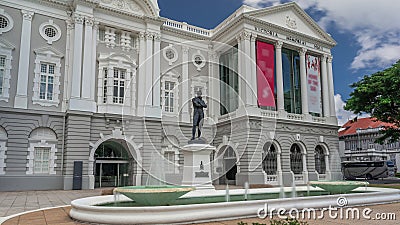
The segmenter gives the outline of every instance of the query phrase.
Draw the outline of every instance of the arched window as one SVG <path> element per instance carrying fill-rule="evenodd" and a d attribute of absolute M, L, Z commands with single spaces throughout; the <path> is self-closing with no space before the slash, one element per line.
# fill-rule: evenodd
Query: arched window
<path fill-rule="evenodd" d="M 276 175 L 277 169 L 277 152 L 274 145 L 270 143 L 266 143 L 263 148 L 264 152 L 263 163 L 262 162 L 263 169 L 267 175 Z"/>
<path fill-rule="evenodd" d="M 2 127 L 0 125 L 0 175 L 5 174 L 4 168 L 5 170 L 6 166 L 6 163 L 5 163 L 7 147 L 6 148 L 7 138 L 8 136 L 6 130 Z"/>
<path fill-rule="evenodd" d="M 290 159 L 291 171 L 295 174 L 301 174 L 303 171 L 303 158 L 302 153 L 300 148 L 297 144 L 293 144 L 291 147 L 290 152 Z"/>
<path fill-rule="evenodd" d="M 325 174 L 326 172 L 326 168 L 325 155 L 323 150 L 321 146 L 319 144 L 317 147 L 316 145 L 314 157 L 315 157 L 315 168 L 319 175 L 320 174 Z"/>
<path fill-rule="evenodd" d="M 56 174 L 55 167 L 56 169 L 56 160 L 57 158 L 55 154 L 57 151 L 57 135 L 52 129 L 44 127 L 40 127 L 35 129 L 30 133 L 29 137 L 28 160 L 27 169 L 26 174 Z"/>

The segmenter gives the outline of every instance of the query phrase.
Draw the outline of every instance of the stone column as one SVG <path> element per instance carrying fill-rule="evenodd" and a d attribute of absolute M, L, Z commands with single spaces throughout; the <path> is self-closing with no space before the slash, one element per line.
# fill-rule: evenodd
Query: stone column
<path fill-rule="evenodd" d="M 15 98 L 14 107 L 17 108 L 21 108 L 26 109 L 28 102 L 28 93 L 27 95 L 28 88 L 29 66 L 30 52 L 31 52 L 30 48 L 31 38 L 31 24 L 34 13 L 30 11 L 22 10 L 23 19 L 22 24 L 20 51 L 19 61 L 18 74 L 17 90 Z"/>
<path fill-rule="evenodd" d="M 213 50 L 213 46 L 211 44 L 209 47 L 209 83 L 208 81 L 209 89 L 209 96 L 208 100 L 210 105 L 209 110 L 209 116 L 216 122 L 218 118 L 219 114 L 219 105 L 220 99 L 219 84 L 220 86 L 219 74 L 218 69 L 219 71 L 218 57 L 217 53 Z"/>
<path fill-rule="evenodd" d="M 137 115 L 140 116 L 144 116 L 144 111 L 146 88 L 145 90 L 146 72 L 145 64 L 146 54 L 146 50 L 145 35 L 142 31 L 139 34 L 139 50 L 138 71 L 137 75 L 138 77 L 137 93 L 138 91 L 137 108 Z"/>
<path fill-rule="evenodd" d="M 146 48 L 146 57 L 145 66 L 146 70 L 145 79 L 145 102 L 146 110 L 150 109 L 153 103 L 153 98 L 152 100 L 153 95 L 152 91 L 153 79 L 152 80 L 153 74 L 153 42 L 154 34 L 149 32 L 145 32 Z"/>
<path fill-rule="evenodd" d="M 284 91 L 283 80 L 282 61 L 282 48 L 283 42 L 279 41 L 278 40 L 275 44 L 276 57 L 276 74 L 277 94 L 277 111 L 279 112 L 283 112 L 285 111 L 284 106 Z"/>
<path fill-rule="evenodd" d="M 85 20 L 84 36 L 83 55 L 83 63 L 82 86 L 82 99 L 88 100 L 89 101 L 93 101 L 94 99 L 94 85 L 92 77 L 94 77 L 94 74 L 92 70 L 92 59 L 93 61 L 92 55 L 93 51 L 92 50 L 93 44 L 92 46 L 93 40 L 93 27 L 94 21 L 92 17 L 86 17 Z"/>
<path fill-rule="evenodd" d="M 187 46 L 182 46 L 182 81 L 181 92 L 182 94 L 180 100 L 181 98 L 182 110 L 182 119 L 181 117 L 182 122 L 190 122 L 190 115 L 189 111 L 191 104 L 190 97 L 191 99 L 191 93 L 189 90 L 189 68 L 188 70 L 189 64 L 189 54 L 188 56 L 189 47 Z"/>
<path fill-rule="evenodd" d="M 240 99 L 238 99 L 238 108 L 242 107 L 243 101 L 246 101 L 246 94 L 245 89 L 243 84 L 244 82 L 244 70 L 245 72 L 244 63 L 244 53 L 243 55 L 244 49 L 243 51 L 244 47 L 243 35 L 241 34 L 240 34 L 236 36 L 236 37 L 238 45 L 238 72 L 237 70 L 238 76 L 238 95 Z"/>
<path fill-rule="evenodd" d="M 76 13 L 75 12 L 74 17 L 75 26 L 74 39 L 73 62 L 72 77 L 71 98 L 79 99 L 81 96 L 81 80 L 82 76 L 81 72 L 82 66 L 82 49 L 83 27 L 84 17 L 81 15 Z"/>
<path fill-rule="evenodd" d="M 299 51 L 300 57 L 300 73 L 301 87 L 301 91 L 302 109 L 302 114 L 307 115 L 309 114 L 308 103 L 307 83 L 306 64 L 305 55 L 307 50 L 304 48 L 303 48 Z"/>
<path fill-rule="evenodd" d="M 333 57 L 331 55 L 329 56 L 328 57 L 328 67 L 327 65 L 328 71 L 328 82 L 329 87 L 330 107 L 330 115 L 332 118 L 336 118 L 336 114 L 334 96 L 334 87 L 333 76 L 332 61 Z"/>
<path fill-rule="evenodd" d="M 95 21 L 94 22 L 92 37 L 92 62 L 91 60 L 92 72 L 91 81 L 93 86 L 93 90 L 95 90 L 96 84 L 96 80 L 95 73 L 96 69 L 97 53 L 97 37 L 99 26 L 98 28 L 99 22 Z M 95 91 L 94 91 L 90 94 L 92 94 L 91 99 L 95 99 Z"/>
<path fill-rule="evenodd" d="M 280 150 L 277 154 L 277 175 L 278 183 L 280 186 L 283 184 L 282 177 L 283 179 L 282 174 L 281 158 L 281 153 Z"/>
<path fill-rule="evenodd" d="M 243 67 L 242 69 L 243 83 L 244 86 L 242 88 L 244 89 L 246 98 L 244 99 L 246 107 L 247 106 L 255 106 L 257 105 L 254 92 L 257 93 L 257 87 L 253 85 L 253 75 L 252 71 L 251 52 L 251 33 L 245 31 L 241 33 L 242 37 L 242 44 L 243 42 L 242 51 L 242 63 Z"/>
<path fill-rule="evenodd" d="M 160 78 L 161 74 L 160 70 L 161 70 L 160 58 L 161 54 L 160 49 L 161 38 L 161 34 L 155 34 L 154 39 L 154 48 L 153 77 L 153 107 L 158 108 L 161 106 L 160 101 L 161 97 L 160 92 L 161 89 L 160 84 Z"/>
<path fill-rule="evenodd" d="M 323 108 L 323 113 L 324 117 L 329 117 L 330 115 L 330 113 L 329 106 L 330 108 L 329 99 L 330 92 L 328 86 L 327 64 L 327 62 L 326 64 L 327 56 L 325 55 L 323 55 L 321 59 L 321 70 L 322 86 L 322 90 Z"/>
<path fill-rule="evenodd" d="M 73 39 L 71 33 L 72 35 L 74 25 L 71 19 L 67 19 L 66 22 L 67 27 L 66 40 L 65 62 L 65 70 L 64 87 L 63 97 L 64 99 L 62 109 L 62 111 L 65 111 L 67 107 L 67 101 L 70 97 L 70 89 L 71 79 L 72 55 L 71 47 L 73 46 Z"/>
<path fill-rule="evenodd" d="M 257 59 L 256 54 L 256 43 L 257 35 L 253 33 L 252 35 L 251 33 L 250 46 L 250 60 L 251 74 L 250 72 L 251 80 L 251 87 L 253 88 L 251 93 L 252 95 L 252 101 L 253 99 L 252 105 L 256 106 L 258 105 L 257 98 L 257 69 L 256 71 L 257 67 L 256 60 Z"/>

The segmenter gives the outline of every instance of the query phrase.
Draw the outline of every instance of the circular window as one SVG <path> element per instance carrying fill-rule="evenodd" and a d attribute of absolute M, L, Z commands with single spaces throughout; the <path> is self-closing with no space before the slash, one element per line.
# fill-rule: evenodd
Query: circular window
<path fill-rule="evenodd" d="M 200 66 L 203 62 L 202 58 L 200 56 L 196 56 L 194 60 L 195 64 L 199 65 Z"/>
<path fill-rule="evenodd" d="M 162 54 L 165 60 L 168 61 L 169 65 L 172 65 L 176 60 L 177 62 L 178 57 L 178 53 L 176 49 L 171 45 L 167 46 L 167 47 L 163 49 L 163 54 Z"/>
<path fill-rule="evenodd" d="M 14 24 L 12 17 L 1 9 L 0 10 L 0 35 L 5 32 L 6 32 L 10 31 L 13 27 L 13 22 Z"/>
<path fill-rule="evenodd" d="M 41 36 L 46 40 L 48 44 L 51 44 L 56 41 L 60 39 L 61 35 L 61 30 L 59 26 L 55 24 L 52 20 L 48 20 L 50 21 L 44 23 L 40 25 L 39 30 Z"/>
<path fill-rule="evenodd" d="M 50 27 L 46 27 L 44 31 L 45 35 L 48 37 L 52 38 L 56 36 L 57 32 L 57 30 L 53 27 L 48 26 Z"/>
<path fill-rule="evenodd" d="M 175 55 L 174 51 L 170 49 L 169 48 L 166 52 L 166 57 L 171 60 L 174 59 Z"/>
<path fill-rule="evenodd" d="M 8 19 L 4 16 L 0 16 L 0 29 L 5 29 L 9 24 L 9 23 Z"/>

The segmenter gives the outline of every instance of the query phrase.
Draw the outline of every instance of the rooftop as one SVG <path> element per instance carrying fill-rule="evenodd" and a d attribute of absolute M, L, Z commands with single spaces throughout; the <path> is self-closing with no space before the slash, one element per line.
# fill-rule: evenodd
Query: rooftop
<path fill-rule="evenodd" d="M 392 126 L 393 124 L 383 122 L 379 121 L 375 118 L 370 117 L 366 118 L 357 118 L 357 117 L 352 120 L 350 120 L 343 125 L 339 131 L 339 137 L 348 135 L 352 135 L 357 134 L 357 130 L 369 130 L 373 131 L 374 130 L 378 131 L 378 129 L 383 128 L 386 126 Z"/>

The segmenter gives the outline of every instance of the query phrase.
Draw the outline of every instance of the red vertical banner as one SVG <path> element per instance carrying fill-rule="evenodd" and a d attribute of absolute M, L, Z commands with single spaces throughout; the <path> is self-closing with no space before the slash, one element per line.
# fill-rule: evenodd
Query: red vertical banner
<path fill-rule="evenodd" d="M 274 86 L 274 66 L 275 64 L 274 59 L 275 55 L 274 50 L 274 45 L 259 41 L 257 41 L 257 61 L 256 59 L 257 65 L 257 97 L 259 106 L 268 106 L 275 107 Z"/>

